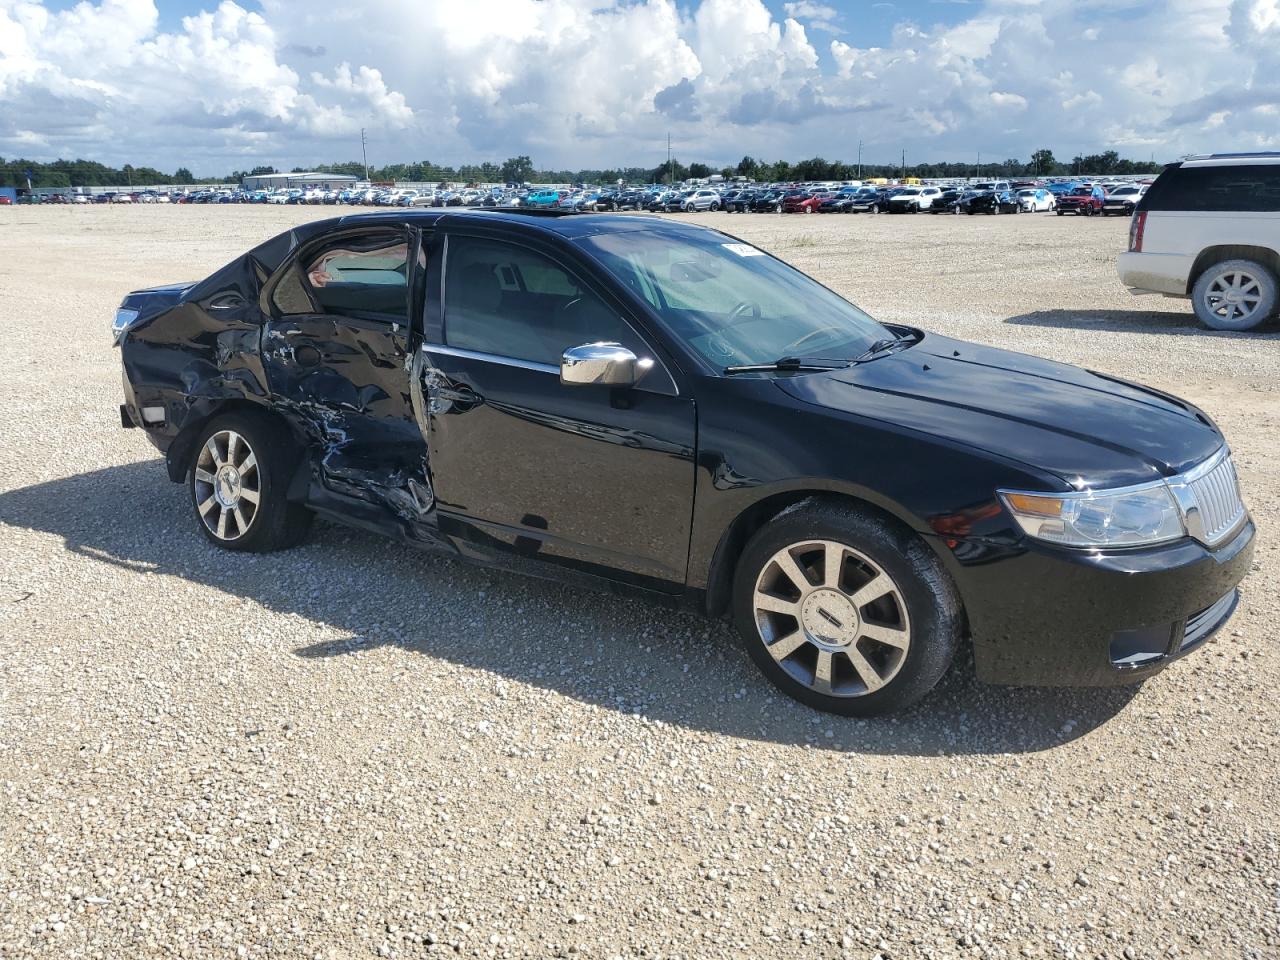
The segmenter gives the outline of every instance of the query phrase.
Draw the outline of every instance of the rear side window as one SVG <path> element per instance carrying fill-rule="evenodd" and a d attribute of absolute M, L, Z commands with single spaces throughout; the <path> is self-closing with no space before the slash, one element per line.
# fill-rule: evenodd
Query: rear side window
<path fill-rule="evenodd" d="M 351 235 L 328 243 L 291 267 L 274 291 L 274 306 L 281 316 L 319 313 L 375 319 L 404 320 L 407 312 L 408 246 L 406 235 L 399 231 L 380 231 Z"/>
<path fill-rule="evenodd" d="M 1138 206 L 1140 210 L 1179 212 L 1280 212 L 1280 165 L 1235 165 L 1211 167 L 1174 167 L 1163 172 Z"/>

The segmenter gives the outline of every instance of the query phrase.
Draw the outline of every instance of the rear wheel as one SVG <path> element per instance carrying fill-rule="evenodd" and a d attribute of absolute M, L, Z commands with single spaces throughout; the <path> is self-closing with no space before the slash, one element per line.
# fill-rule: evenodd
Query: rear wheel
<path fill-rule="evenodd" d="M 790 512 L 759 530 L 745 548 L 735 575 L 733 615 L 748 652 L 769 680 L 789 695 L 813 707 L 840 714 L 869 716 L 901 709 L 920 699 L 936 685 L 951 663 L 961 635 L 961 608 L 953 584 L 927 546 L 907 529 L 856 508 L 817 502 Z"/>
<path fill-rule="evenodd" d="M 313 517 L 311 511 L 286 499 L 287 487 L 298 458 L 285 427 L 265 416 L 248 413 L 234 413 L 216 417 L 206 426 L 193 453 L 188 480 L 193 504 L 201 530 L 210 541 L 226 549 L 251 552 L 267 552 L 295 545 L 305 537 Z"/>
<path fill-rule="evenodd" d="M 1215 330 L 1240 331 L 1253 329 L 1275 314 L 1277 309 L 1278 285 L 1276 276 L 1265 266 L 1254 261 L 1235 259 L 1214 264 L 1200 275 L 1193 288 L 1192 296 L 1195 312 L 1202 323 Z"/>

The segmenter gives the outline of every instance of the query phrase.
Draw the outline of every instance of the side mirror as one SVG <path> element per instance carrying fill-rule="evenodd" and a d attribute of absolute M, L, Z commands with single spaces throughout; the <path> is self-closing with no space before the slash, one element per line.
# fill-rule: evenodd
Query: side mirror
<path fill-rule="evenodd" d="M 563 352 L 560 368 L 560 382 L 567 385 L 598 385 L 614 387 L 631 387 L 652 367 L 653 359 L 638 359 L 632 351 L 616 342 L 595 342 L 571 348 Z"/>

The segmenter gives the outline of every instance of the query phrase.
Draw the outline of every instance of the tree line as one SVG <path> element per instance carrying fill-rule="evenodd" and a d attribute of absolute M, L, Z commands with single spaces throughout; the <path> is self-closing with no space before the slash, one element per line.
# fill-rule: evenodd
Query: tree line
<path fill-rule="evenodd" d="M 796 162 L 772 161 L 746 156 L 735 166 L 716 167 L 700 162 L 683 163 L 677 159 L 653 167 L 564 170 L 538 170 L 529 156 L 512 157 L 501 163 L 489 162 L 457 166 L 439 165 L 427 160 L 367 168 L 373 181 L 564 183 L 664 183 L 721 174 L 726 177 L 743 176 L 759 181 L 833 181 L 879 177 L 955 178 L 1149 174 L 1159 172 L 1161 164 L 1123 158 L 1114 150 L 1059 161 L 1048 148 L 1035 151 L 1028 160 L 933 162 L 906 164 L 849 163 L 816 157 Z M 151 167 L 126 165 L 116 168 L 90 160 L 58 160 L 50 162 L 0 158 L 0 185 L 26 187 L 29 172 L 32 187 L 151 186 L 178 184 L 238 184 L 244 177 L 282 172 L 269 165 L 213 177 L 196 177 L 184 166 L 169 174 Z M 355 161 L 312 166 L 315 172 L 365 177 L 366 166 Z M 291 172 L 304 172 L 304 168 L 296 167 Z"/>

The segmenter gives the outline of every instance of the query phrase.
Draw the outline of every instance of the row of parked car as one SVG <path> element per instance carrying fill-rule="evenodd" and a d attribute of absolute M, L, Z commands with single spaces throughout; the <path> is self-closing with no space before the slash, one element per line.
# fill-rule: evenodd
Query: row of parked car
<path fill-rule="evenodd" d="M 982 214 L 1055 212 L 1059 215 L 1130 215 L 1148 185 L 1143 183 L 1120 183 L 1114 184 L 1067 182 L 1046 184 L 1021 182 L 993 181 L 961 185 L 871 185 L 832 187 L 798 185 L 721 190 L 707 188 L 659 193 L 646 200 L 642 208 L 652 211 L 677 212 L 710 211 L 800 213 L 917 213 Z"/>
<path fill-rule="evenodd" d="M 1101 183 L 1073 181 L 1048 182 L 995 180 L 969 184 L 730 184 L 693 186 L 676 189 L 655 185 L 630 188 L 554 188 L 521 186 L 424 189 L 361 187 L 340 190 L 323 188 L 248 191 L 222 188 L 170 194 L 151 190 L 46 198 L 51 202 L 231 204 L 236 203 L 426 207 L 484 207 L 557 209 L 583 213 L 628 210 L 656 212 L 810 213 L 918 213 L 983 214 L 1055 212 L 1059 215 L 1130 215 L 1149 185 L 1144 182 Z"/>

